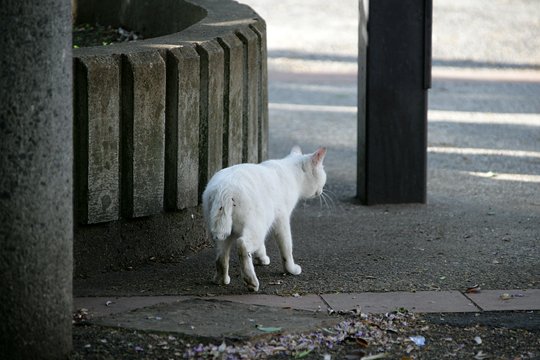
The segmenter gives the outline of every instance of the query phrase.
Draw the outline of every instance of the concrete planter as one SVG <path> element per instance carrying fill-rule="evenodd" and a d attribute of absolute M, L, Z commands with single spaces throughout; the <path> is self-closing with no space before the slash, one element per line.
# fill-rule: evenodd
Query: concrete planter
<path fill-rule="evenodd" d="M 221 168 L 242 162 L 257 162 L 266 159 L 268 128 L 266 50 L 265 22 L 248 7 L 229 0 L 161 0 L 153 2 L 120 0 L 115 2 L 80 0 L 76 4 L 78 22 L 98 22 L 131 27 L 157 37 L 135 42 L 115 44 L 109 46 L 74 49 L 75 205 L 76 229 L 75 260 L 78 265 L 86 264 L 83 253 L 99 251 L 112 264 L 122 257 L 124 263 L 137 262 L 151 255 L 159 257 L 158 251 L 180 253 L 188 247 L 197 247 L 205 242 L 198 206 L 201 193 L 210 177 Z M 141 226 L 145 231 L 136 231 Z"/>

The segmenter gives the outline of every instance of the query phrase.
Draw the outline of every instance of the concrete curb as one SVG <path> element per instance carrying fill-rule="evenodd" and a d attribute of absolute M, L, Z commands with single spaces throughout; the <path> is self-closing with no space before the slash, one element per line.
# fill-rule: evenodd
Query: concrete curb
<path fill-rule="evenodd" d="M 233 302 L 248 305 L 257 305 L 317 312 L 331 310 L 342 313 L 353 312 L 378 313 L 384 313 L 403 308 L 416 313 L 453 313 L 497 311 L 540 311 L 540 289 L 526 289 L 522 290 L 483 290 L 477 293 L 467 294 L 456 291 L 432 291 L 410 292 L 320 294 L 310 294 L 288 297 L 260 294 L 209 296 L 205 297 L 189 296 L 147 296 L 125 297 L 82 297 L 74 298 L 74 309 L 87 308 L 91 317 L 100 317 L 159 304 L 168 304 L 189 299 L 200 299 Z"/>
<path fill-rule="evenodd" d="M 287 297 L 254 294 L 195 297 L 196 296 L 171 296 L 74 298 L 74 304 L 77 316 L 82 316 L 89 323 L 102 326 L 147 331 L 162 331 L 176 333 L 191 337 L 216 340 L 228 339 L 241 340 L 255 339 L 266 336 L 264 329 L 279 329 L 280 333 L 304 333 L 335 325 L 348 316 L 358 316 L 362 313 L 367 314 L 383 314 L 403 309 L 433 317 L 442 318 L 448 316 L 462 321 L 482 316 L 495 322 L 498 317 L 504 320 L 512 316 L 519 317 L 524 312 L 512 314 L 512 311 L 540 311 L 540 289 L 532 289 L 523 291 L 501 290 L 489 290 L 469 297 L 457 291 L 423 292 L 406 292 L 308 295 Z M 469 299 L 474 296 L 474 302 Z"/>

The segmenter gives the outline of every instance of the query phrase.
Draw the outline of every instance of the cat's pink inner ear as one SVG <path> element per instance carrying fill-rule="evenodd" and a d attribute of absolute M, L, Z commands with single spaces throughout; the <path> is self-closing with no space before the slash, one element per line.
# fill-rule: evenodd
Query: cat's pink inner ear
<path fill-rule="evenodd" d="M 312 157 L 312 161 L 314 165 L 318 165 L 322 164 L 323 161 L 326 154 L 327 150 L 325 147 L 321 147 L 314 153 Z"/>
<path fill-rule="evenodd" d="M 291 154 L 302 155 L 302 153 L 301 148 L 297 145 L 295 145 L 291 150 Z"/>

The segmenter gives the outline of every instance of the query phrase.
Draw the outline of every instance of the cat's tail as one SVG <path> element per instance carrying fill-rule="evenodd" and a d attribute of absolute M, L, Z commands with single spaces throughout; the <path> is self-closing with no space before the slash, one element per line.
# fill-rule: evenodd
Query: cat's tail
<path fill-rule="evenodd" d="M 234 202 L 233 198 L 226 192 L 218 192 L 212 203 L 210 211 L 210 231 L 213 239 L 222 241 L 229 237 L 232 231 L 232 214 Z"/>

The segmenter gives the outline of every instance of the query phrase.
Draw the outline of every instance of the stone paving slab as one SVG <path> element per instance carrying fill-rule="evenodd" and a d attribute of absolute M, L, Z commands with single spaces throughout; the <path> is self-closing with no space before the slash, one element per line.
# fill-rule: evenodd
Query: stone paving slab
<path fill-rule="evenodd" d="M 470 294 L 465 295 L 484 311 L 512 311 L 535 310 L 540 310 L 540 289 L 529 289 L 527 290 L 483 290 L 478 293 Z"/>
<path fill-rule="evenodd" d="M 92 318 L 130 311 L 140 308 L 148 307 L 153 305 L 171 303 L 178 301 L 189 299 L 189 296 L 144 296 L 122 297 L 116 297 L 77 297 L 73 299 L 73 307 L 75 311 L 82 308 L 88 309 L 88 315 Z"/>
<path fill-rule="evenodd" d="M 95 318 L 92 322 L 101 325 L 143 330 L 144 331 L 158 331 L 173 332 L 201 338 L 236 339 L 244 339 L 264 336 L 270 333 L 305 332 L 324 327 L 332 326 L 340 321 L 341 317 L 330 317 L 325 313 L 238 303 L 213 299 L 200 299 L 194 298 L 185 300 L 151 306 L 103 317 Z"/>
<path fill-rule="evenodd" d="M 442 291 L 438 292 L 428 291 L 420 291 L 415 293 L 409 292 L 364 293 L 336 294 L 325 294 L 321 296 L 334 311 L 347 311 L 358 309 L 362 312 L 367 313 L 381 313 L 393 311 L 399 308 L 405 308 L 411 311 L 421 313 L 454 312 L 475 312 L 480 310 L 467 298 L 457 291 Z"/>
<path fill-rule="evenodd" d="M 288 297 L 273 295 L 261 295 L 251 294 L 249 295 L 228 295 L 216 297 L 216 299 L 230 301 L 239 303 L 260 305 L 304 310 L 313 311 L 322 311 L 326 313 L 327 309 L 326 303 L 317 295 L 309 295 L 294 297 Z"/>

